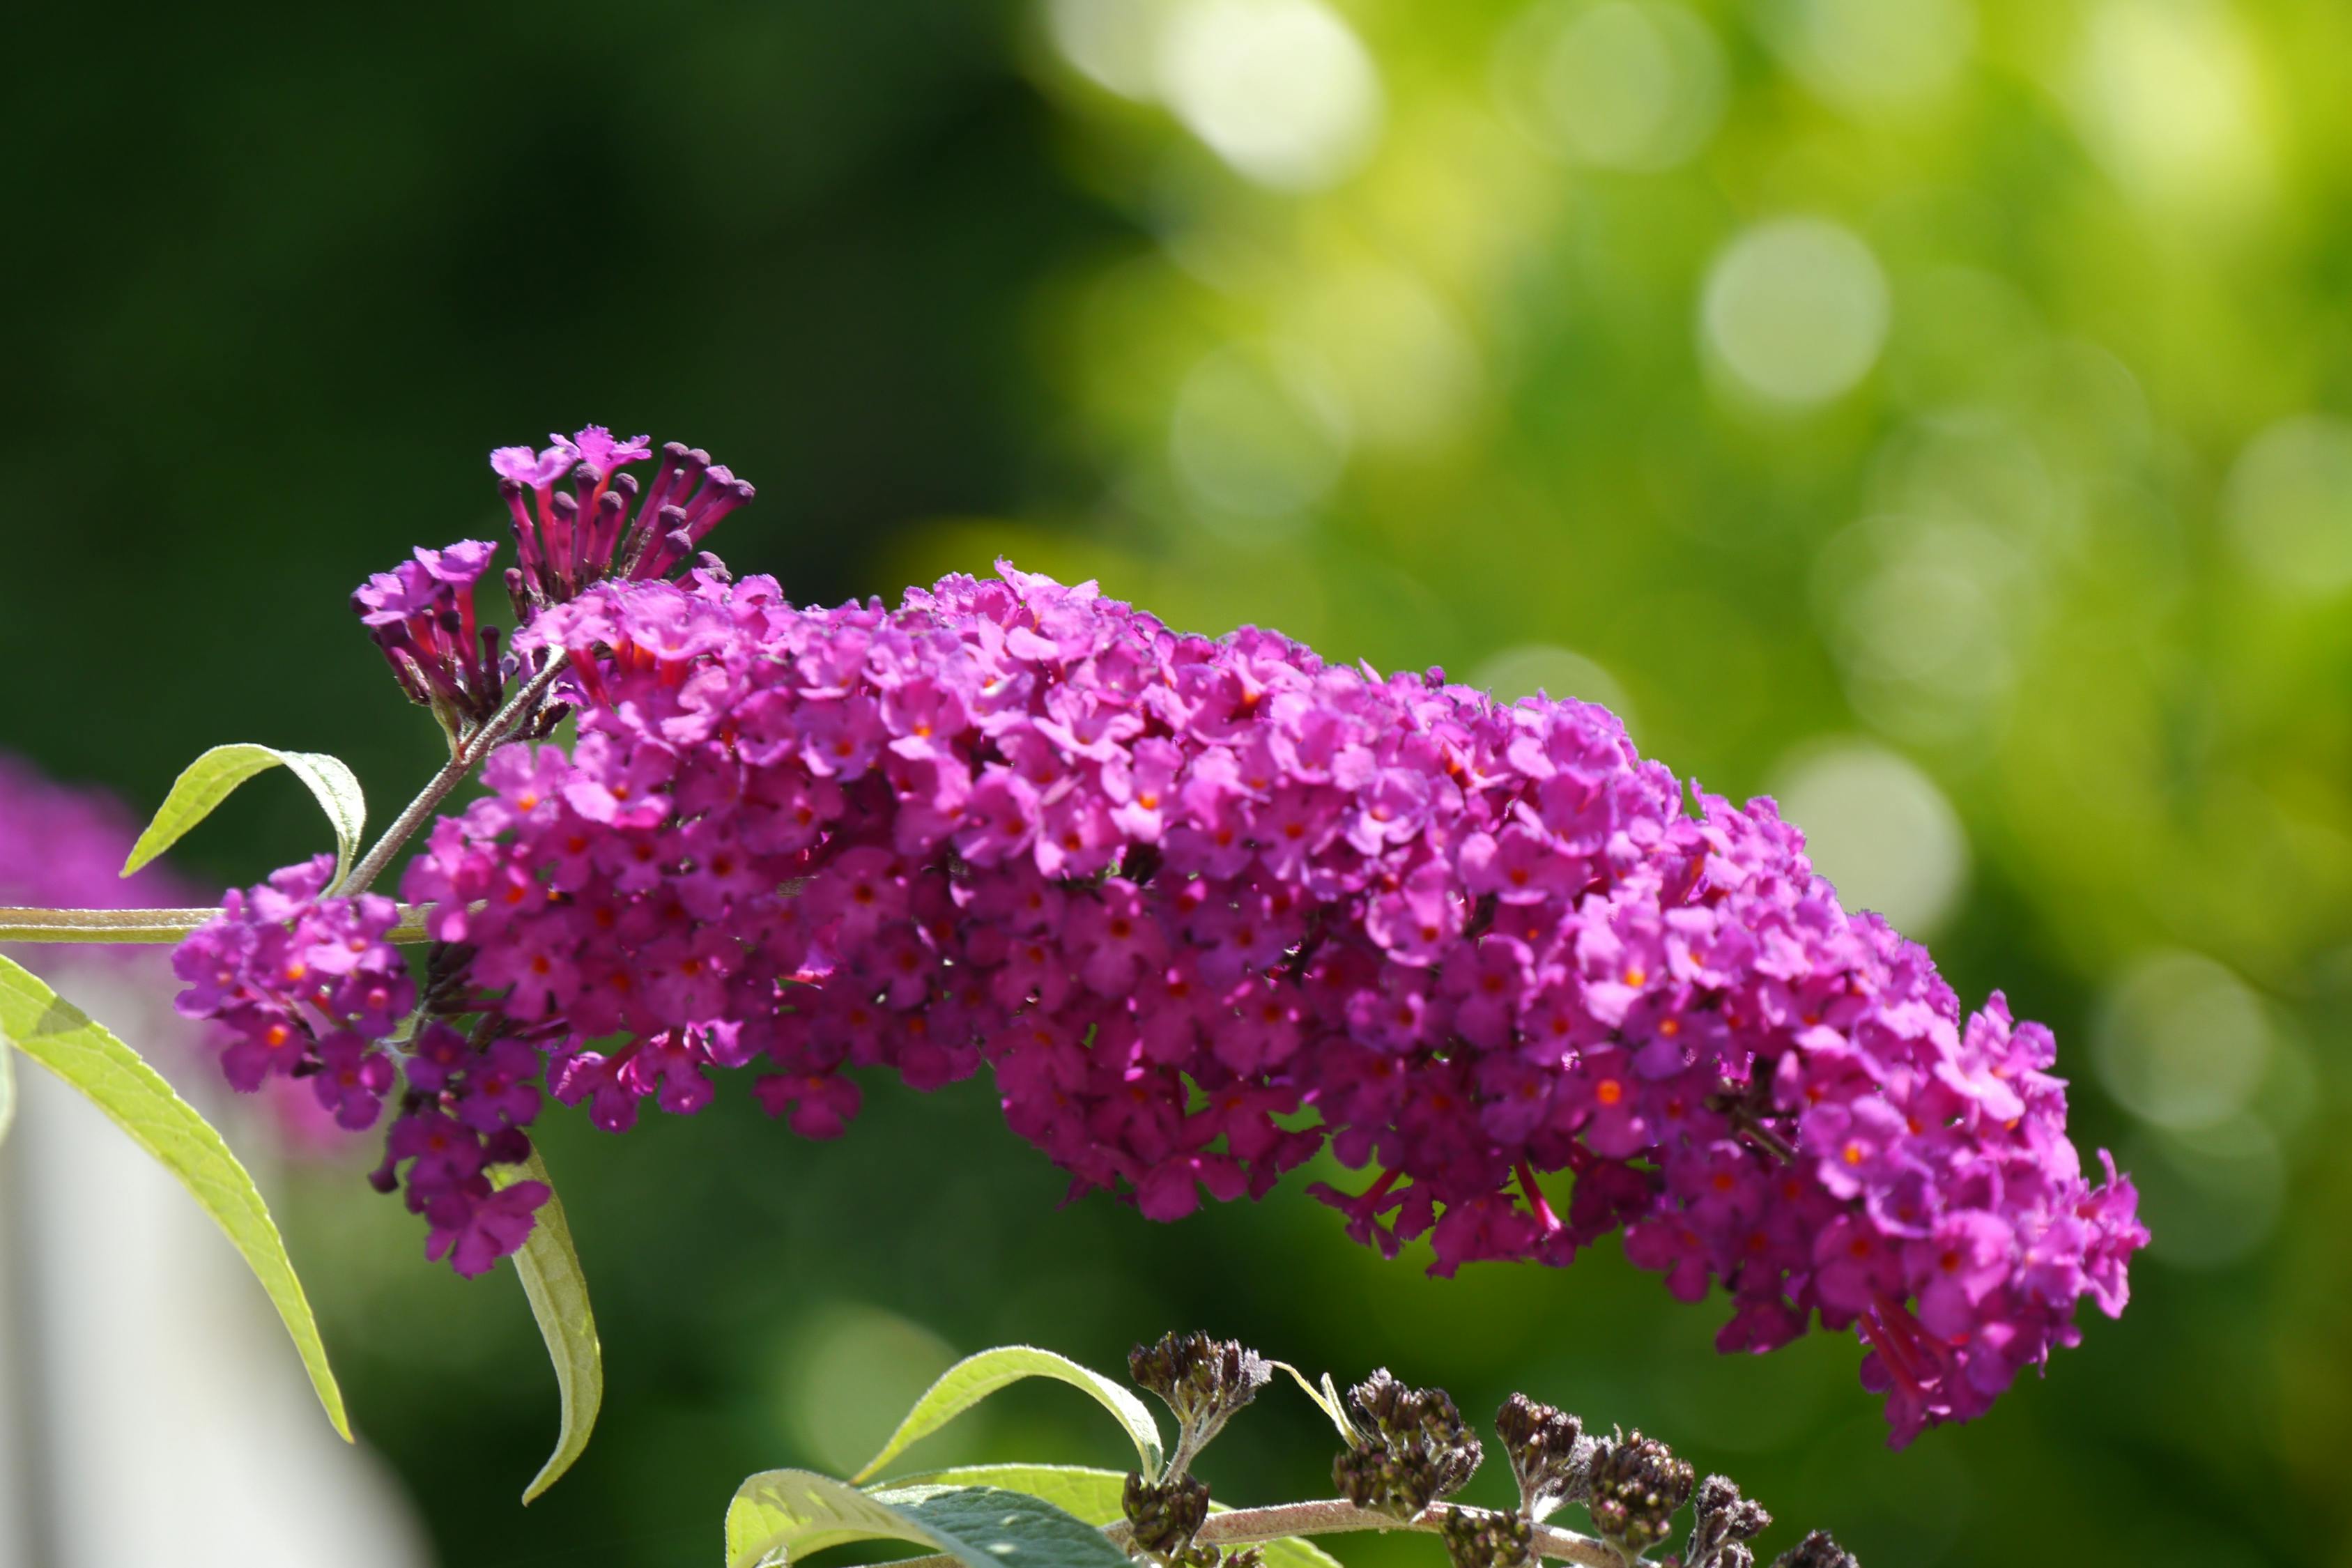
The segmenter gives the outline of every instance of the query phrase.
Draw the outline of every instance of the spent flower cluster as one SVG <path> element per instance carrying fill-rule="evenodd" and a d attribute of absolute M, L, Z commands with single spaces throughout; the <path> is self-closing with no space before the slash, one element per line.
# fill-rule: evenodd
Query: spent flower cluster
<path fill-rule="evenodd" d="M 1819 1323 L 1861 1332 L 1898 1443 L 1931 1422 L 1975 1415 L 2021 1371 L 2075 1341 L 2078 1300 L 2121 1310 L 2128 1257 L 2145 1239 L 2127 1178 L 2088 1179 L 2069 1141 L 2049 1031 L 2012 1020 L 2000 995 L 1967 1016 L 1923 949 L 1840 903 L 1770 803 L 1689 793 L 1598 706 L 1538 698 L 1508 706 L 1442 677 L 1335 665 L 1271 632 L 1190 637 L 1098 592 L 1012 569 L 909 591 L 899 605 L 794 605 L 771 577 L 732 577 L 712 556 L 667 580 L 750 487 L 675 444 L 643 494 L 621 468 L 651 450 L 593 427 L 548 448 L 496 454 L 523 563 L 508 579 L 521 621 L 508 657 L 563 669 L 548 700 L 576 711 L 578 742 L 492 752 L 481 799 L 435 822 L 401 885 L 440 946 L 419 1020 L 356 1013 L 311 974 L 331 932 L 377 976 L 380 907 L 300 877 L 264 910 L 257 889 L 192 942 L 191 1010 L 251 1028 L 300 1025 L 286 1071 L 391 1046 L 410 1053 L 395 1147 L 432 1135 L 471 1152 L 400 1155 L 436 1247 L 469 1272 L 520 1243 L 529 1215 L 483 1173 L 528 1152 L 519 1088 L 533 1079 L 609 1131 L 631 1126 L 645 1099 L 677 1114 L 709 1103 L 715 1070 L 757 1067 L 759 1100 L 807 1137 L 839 1135 L 861 1103 L 852 1068 L 881 1068 L 926 1090 L 991 1068 L 1008 1121 L 1072 1174 L 1163 1220 L 1270 1187 L 1322 1147 L 1369 1175 L 1360 1190 L 1312 1189 L 1383 1254 L 1427 1237 L 1440 1274 L 1478 1258 L 1565 1262 L 1612 1232 L 1680 1299 L 1730 1293 L 1725 1350 L 1769 1350 Z M 425 555 L 430 611 L 398 622 L 394 668 L 437 694 L 426 631 L 452 626 Z M 418 1066 L 425 1044 L 500 1064 Z M 500 1111 L 467 1110 L 493 1079 Z"/>
<path fill-rule="evenodd" d="M 1349 1440 L 1332 1468 L 1344 1500 L 1214 1515 L 1208 1488 L 1171 1463 L 1159 1481 L 1131 1473 L 1124 1490 L 1124 1533 L 1129 1555 L 1158 1568 L 1217 1568 L 1217 1542 L 1269 1538 L 1259 1519 L 1294 1531 L 1403 1527 L 1439 1534 L 1453 1568 L 1531 1568 L 1542 1557 L 1562 1557 L 1596 1568 L 1655 1562 L 1663 1568 L 1755 1568 L 1752 1542 L 1771 1525 L 1771 1516 L 1727 1477 L 1711 1474 L 1703 1480 L 1664 1444 L 1636 1432 L 1587 1439 L 1579 1418 L 1513 1393 L 1496 1414 L 1496 1431 L 1519 1485 L 1519 1500 L 1511 1510 L 1486 1510 L 1445 1501 L 1471 1480 L 1483 1452 L 1444 1390 L 1408 1386 L 1382 1369 L 1349 1391 L 1353 1422 L 1328 1409 Z M 1139 1382 L 1166 1398 L 1169 1388 L 1220 1386 L 1219 1363 L 1269 1365 L 1238 1344 L 1195 1334 L 1170 1335 L 1129 1356 Z M 1856 1568 L 1853 1559 L 1818 1531 L 1777 1558 L 1773 1568 Z M 1583 1503 L 1595 1533 L 1588 1536 L 1549 1526 L 1545 1518 L 1568 1501 Z M 1653 1559 L 1685 1503 L 1693 1521 L 1681 1552 Z"/>

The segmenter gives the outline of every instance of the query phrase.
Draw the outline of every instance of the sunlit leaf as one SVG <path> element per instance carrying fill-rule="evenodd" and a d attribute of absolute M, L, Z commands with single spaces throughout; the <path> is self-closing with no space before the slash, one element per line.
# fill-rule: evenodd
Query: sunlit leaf
<path fill-rule="evenodd" d="M 332 1426 L 347 1441 L 352 1437 L 346 1414 L 310 1310 L 275 1224 L 249 1175 L 216 1131 L 131 1049 L 16 963 L 0 956 L 0 1035 L 86 1097 L 177 1178 L 236 1245 L 287 1325 Z"/>
<path fill-rule="evenodd" d="M 1102 1526 L 1123 1517 L 1124 1472 L 1093 1468 L 1053 1465 L 991 1464 L 953 1468 L 910 1476 L 893 1483 L 894 1489 L 927 1486 L 988 1486 L 1035 1495 L 1089 1524 Z M 1270 1568 L 1341 1568 L 1337 1559 L 1305 1539 L 1291 1537 L 1262 1542 L 1261 1549 Z M 1228 1506 L 1213 1500 L 1210 1506 L 1212 1514 L 1232 1511 Z"/>
<path fill-rule="evenodd" d="M 1311 1401 L 1330 1419 L 1340 1436 L 1351 1446 L 1359 1445 L 1360 1439 L 1347 1415 L 1341 1396 L 1328 1372 L 1321 1375 L 1320 1385 L 1309 1382 L 1304 1373 L 1289 1363 L 1275 1361 L 1271 1365 L 1289 1374 Z"/>
<path fill-rule="evenodd" d="M 954 1557 L 968 1568 L 1131 1568 L 1129 1559 L 1097 1529 L 1034 1495 L 990 1487 L 898 1487 L 869 1493 L 845 1482 L 806 1471 L 783 1469 L 747 1479 L 729 1509 L 726 1534 L 728 1568 L 753 1568 L 793 1562 L 813 1551 L 851 1541 L 882 1539 L 915 1542 Z"/>
<path fill-rule="evenodd" d="M 557 1447 L 522 1495 L 526 1506 L 545 1491 L 571 1468 L 587 1446 L 600 1408 L 604 1384 L 599 1340 L 584 1278 L 562 1206 L 537 1149 L 523 1165 L 492 1167 L 491 1180 L 501 1188 L 525 1179 L 547 1183 L 551 1195 L 536 1212 L 534 1229 L 512 1259 L 548 1350 L 557 1377 L 561 1401 L 561 1427 Z"/>
<path fill-rule="evenodd" d="M 1055 1352 L 1026 1346 L 1008 1346 L 980 1352 L 951 1366 L 919 1400 L 883 1447 L 852 1479 L 864 1482 L 911 1444 L 943 1426 L 993 1393 L 1030 1377 L 1047 1377 L 1066 1383 L 1092 1395 L 1118 1418 L 1136 1446 L 1145 1473 L 1157 1476 L 1161 1452 L 1157 1421 L 1139 1397 L 1123 1385 Z"/>
<path fill-rule="evenodd" d="M 337 880 L 349 870 L 364 830 L 365 808 L 361 785 L 350 768 L 332 755 L 280 750 L 254 743 L 231 743 L 209 749 L 183 772 L 133 847 L 121 873 L 128 877 L 160 855 L 203 820 L 245 781 L 272 767 L 284 765 L 307 785 L 327 815 L 337 838 Z"/>

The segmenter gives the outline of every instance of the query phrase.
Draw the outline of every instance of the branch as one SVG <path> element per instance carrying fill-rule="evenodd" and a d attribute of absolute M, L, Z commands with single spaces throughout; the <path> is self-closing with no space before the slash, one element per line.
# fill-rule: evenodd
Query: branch
<path fill-rule="evenodd" d="M 389 865 L 420 825 L 471 773 L 489 751 L 530 719 L 564 664 L 564 653 L 560 650 L 494 714 L 457 745 L 447 761 L 331 892 L 345 895 L 365 891 Z"/>
<path fill-rule="evenodd" d="M 61 909 L 0 907 L 0 942 L 155 944 L 176 943 L 221 914 L 217 907 L 136 909 Z M 412 946 L 430 940 L 425 927 L 434 905 L 401 905 L 398 922 L 384 934 L 385 942 Z"/>

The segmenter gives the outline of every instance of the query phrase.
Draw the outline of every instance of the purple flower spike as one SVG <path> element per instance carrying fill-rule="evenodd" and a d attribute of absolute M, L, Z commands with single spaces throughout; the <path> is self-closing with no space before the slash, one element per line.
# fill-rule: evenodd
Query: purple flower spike
<path fill-rule="evenodd" d="M 992 1068 L 1007 1121 L 1072 1173 L 1161 1219 L 1268 1188 L 1322 1146 L 1368 1173 L 1360 1194 L 1315 1189 L 1383 1254 L 1426 1237 L 1441 1274 L 1483 1258 L 1565 1262 L 1611 1231 L 1681 1300 L 1728 1292 L 1725 1350 L 1769 1350 L 1819 1324 L 1860 1334 L 1896 1439 L 1980 1413 L 2018 1372 L 2076 1340 L 2079 1300 L 2120 1311 L 2129 1256 L 2147 1240 L 2127 1179 L 2086 1180 L 2071 1142 L 2048 1031 L 2012 1022 L 2000 996 L 1968 1017 L 1922 948 L 1838 902 L 1770 802 L 1691 795 L 1600 707 L 1537 699 L 1508 706 L 1442 678 L 1337 668 L 1271 633 L 1186 637 L 1126 605 L 1031 574 L 947 579 L 901 604 L 797 608 L 764 576 L 732 581 L 714 566 L 677 582 L 607 581 L 540 614 L 517 642 L 564 650 L 582 738 L 572 752 L 510 747 L 485 773 L 495 794 L 437 826 L 404 892 L 450 912 L 439 934 L 476 948 L 467 979 L 495 1022 L 544 1050 L 550 1092 L 620 1131 L 646 1099 L 683 1114 L 709 1101 L 712 1073 L 764 1059 L 760 1100 L 807 1137 L 837 1136 L 860 1103 L 846 1068 L 878 1065 L 928 1089 Z M 730 476 L 673 446 L 638 510 L 669 520 L 613 577 L 663 573 L 737 497 Z M 411 1063 L 411 1085 L 440 1097 L 428 1130 L 448 1145 L 426 1186 L 474 1194 L 468 1140 L 516 1138 L 525 1102 Z M 462 1264 L 512 1232 L 453 1197 L 436 1231 Z M 526 1083 L 520 1058 L 462 1070 Z"/>

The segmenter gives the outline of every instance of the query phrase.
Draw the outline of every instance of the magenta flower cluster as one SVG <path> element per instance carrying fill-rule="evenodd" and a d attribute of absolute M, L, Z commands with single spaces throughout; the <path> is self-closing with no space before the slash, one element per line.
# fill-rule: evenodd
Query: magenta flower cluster
<path fill-rule="evenodd" d="M 394 900 L 378 895 L 331 896 L 334 858 L 324 855 L 277 873 L 263 885 L 226 893 L 220 916 L 187 937 L 173 953 L 183 1015 L 216 1023 L 226 1037 L 219 1064 L 233 1087 L 251 1092 L 275 1078 L 305 1082 L 340 1126 L 354 1131 L 374 1126 L 400 1079 L 393 1053 L 404 1057 L 407 1088 L 387 1136 L 385 1157 L 370 1179 L 383 1192 L 403 1184 L 407 1206 L 428 1220 L 428 1257 L 448 1257 L 459 1273 L 476 1276 L 520 1246 L 550 1189 L 539 1181 L 497 1186 L 488 1168 L 528 1160 L 531 1147 L 522 1131 L 539 1110 L 539 1062 L 530 1048 L 507 1038 L 477 1051 L 449 1023 L 427 1021 L 409 1041 L 397 1038 L 416 1007 L 417 989 L 403 957 L 384 938 L 400 916 Z"/>
<path fill-rule="evenodd" d="M 2046 1030 L 2011 1027 L 2000 998 L 1967 1021 L 1922 949 L 1840 906 L 1767 801 L 1684 815 L 1680 786 L 1596 706 L 1538 700 L 1511 708 L 1432 674 L 1383 679 L 1255 630 L 1219 641 L 1177 635 L 1130 607 L 1005 568 L 1001 582 L 950 578 L 900 607 L 795 608 L 767 578 L 609 585 L 539 617 L 522 639 L 568 652 L 582 734 L 574 752 L 512 747 L 492 762 L 490 797 L 438 825 L 403 895 L 435 906 L 438 937 L 475 947 L 472 982 L 550 1052 L 554 1092 L 609 1129 L 628 1126 L 643 1099 L 688 1113 L 710 1099 L 709 1069 L 765 1061 L 758 1095 L 806 1135 L 835 1135 L 858 1105 L 848 1066 L 883 1065 L 926 1089 L 992 1067 L 1008 1121 L 1087 1186 L 1120 1190 L 1155 1219 L 1267 1188 L 1328 1141 L 1343 1164 L 1378 1169 L 1360 1194 L 1318 1191 L 1384 1252 L 1426 1233 L 1442 1273 L 1475 1258 L 1568 1259 L 1609 1230 L 1686 1299 L 1721 1282 L 1736 1300 L 1727 1348 L 1769 1349 L 1820 1321 L 1862 1327 L 1898 1435 L 1978 1411 L 2021 1370 L 2072 1339 L 2078 1298 L 2121 1309 L 2126 1258 L 2142 1241 L 2128 1183 L 2087 1184 L 2067 1141 Z M 1573 1174 L 1563 1214 L 1539 1178 Z"/>
<path fill-rule="evenodd" d="M 1598 706 L 1538 699 L 1509 706 L 1442 678 L 1329 665 L 1278 635 L 1183 636 L 1096 591 L 1013 571 L 832 610 L 792 605 L 769 577 L 730 578 L 716 561 L 664 581 L 751 487 L 676 444 L 642 497 L 620 467 L 651 452 L 594 426 L 546 449 L 494 454 L 517 524 L 517 658 L 565 661 L 554 698 L 577 711 L 575 746 L 508 744 L 487 762 L 487 796 L 436 823 L 402 885 L 439 944 L 415 1022 L 381 899 L 325 897 L 323 867 L 298 868 L 242 896 L 182 951 L 188 1010 L 233 1026 L 232 1079 L 307 1075 L 353 1126 L 373 1120 L 400 1054 L 405 1083 L 378 1177 L 429 1220 L 431 1253 L 475 1273 L 523 1243 L 545 1186 L 491 1175 L 527 1158 L 540 1085 L 607 1130 L 709 1103 L 715 1069 L 757 1067 L 756 1096 L 804 1136 L 837 1136 L 860 1105 L 850 1068 L 884 1068 L 927 1089 L 991 1068 L 1008 1121 L 1088 1188 L 1110 1189 L 1159 1220 L 1268 1188 L 1321 1149 L 1367 1175 L 1357 1190 L 1311 1189 L 1385 1255 L 1426 1236 L 1441 1274 L 1477 1258 L 1565 1262 L 1612 1232 L 1679 1298 L 1731 1295 L 1724 1349 L 1768 1350 L 1819 1323 L 1861 1332 L 1898 1443 L 1931 1422 L 1967 1417 L 2076 1333 L 2078 1301 L 2122 1310 L 2128 1258 L 2146 1240 L 2128 1179 L 2088 1180 L 2069 1141 L 2048 1030 L 2012 1022 L 2000 995 L 1968 1017 L 1922 949 L 1838 901 L 1770 804 L 1691 795 Z M 488 550 L 458 545 L 372 584 L 371 627 L 407 647 L 474 646 L 467 594 Z"/>

